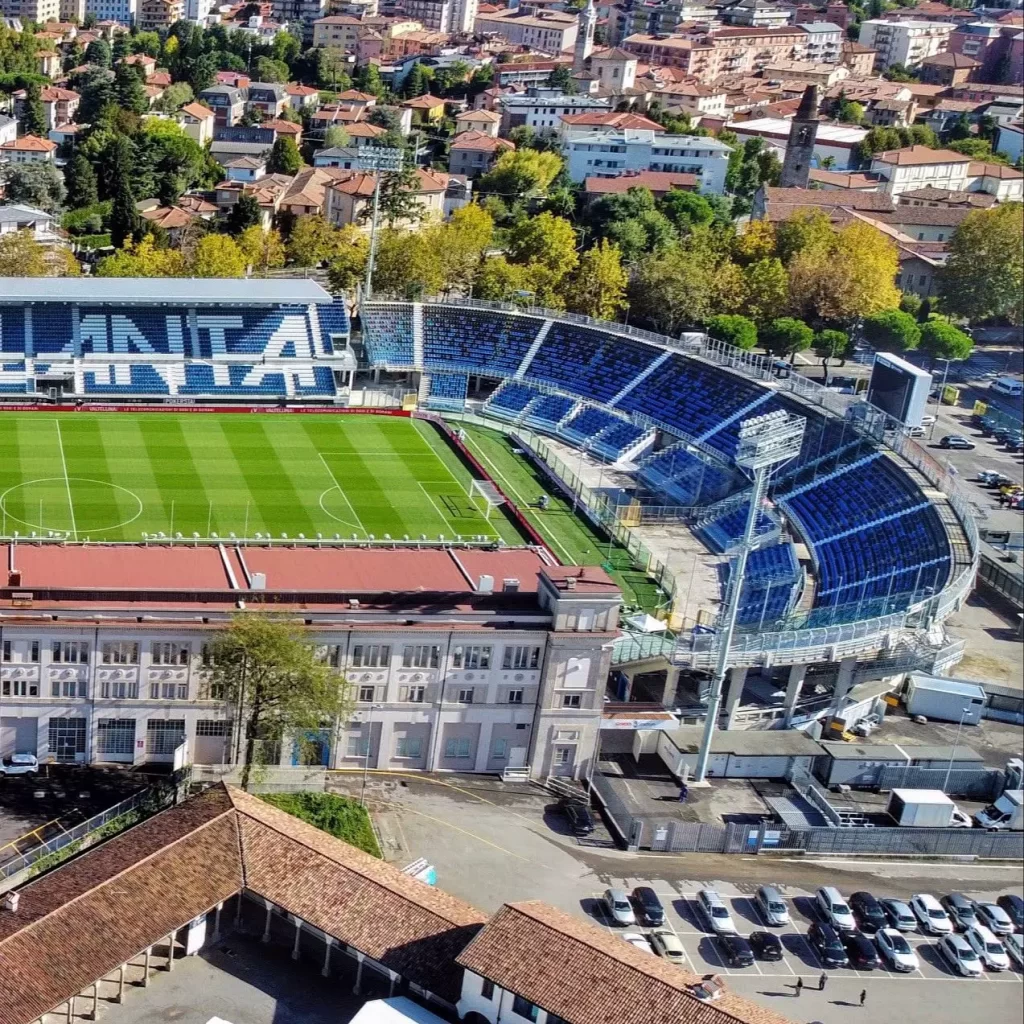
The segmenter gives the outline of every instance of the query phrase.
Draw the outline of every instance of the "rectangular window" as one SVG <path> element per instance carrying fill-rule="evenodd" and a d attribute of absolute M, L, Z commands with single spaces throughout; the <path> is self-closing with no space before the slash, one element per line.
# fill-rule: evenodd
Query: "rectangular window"
<path fill-rule="evenodd" d="M 359 644 L 352 647 L 352 661 L 353 667 L 364 668 L 386 667 L 389 663 L 391 655 L 391 648 L 387 645 L 365 645 Z"/>
<path fill-rule="evenodd" d="M 57 698 L 62 698 L 87 697 L 87 682 L 83 679 L 63 679 L 53 678 L 51 681 L 51 696 Z"/>
<path fill-rule="evenodd" d="M 581 708 L 581 694 L 564 694 L 562 697 L 562 708 Z"/>
<path fill-rule="evenodd" d="M 342 649 L 341 645 L 320 645 L 317 649 L 317 654 L 320 661 L 332 667 L 337 668 L 341 666 Z"/>
<path fill-rule="evenodd" d="M 89 654 L 89 646 L 87 642 L 71 641 L 56 641 L 52 643 L 51 654 L 51 662 L 57 664 L 82 664 L 87 663 Z"/>
<path fill-rule="evenodd" d="M 8 663 L 12 661 L 12 641 L 8 640 L 4 640 L 2 644 L 2 661 Z"/>
<path fill-rule="evenodd" d="M 223 720 L 198 720 L 196 724 L 196 736 L 224 737 L 230 735 L 231 729 L 231 722 Z"/>
<path fill-rule="evenodd" d="M 130 755 L 134 754 L 135 734 L 135 719 L 100 719 L 97 723 L 97 755 Z"/>
<path fill-rule="evenodd" d="M 2 695 L 5 697 L 39 697 L 39 686 L 38 681 L 34 680 L 16 679 L 4 679 L 2 683 Z"/>
<path fill-rule="evenodd" d="M 483 978 L 481 986 L 481 994 L 483 998 L 489 1001 L 493 1001 L 495 986 L 493 982 L 489 979 Z"/>
<path fill-rule="evenodd" d="M 496 760 L 503 760 L 507 758 L 508 742 L 505 738 L 498 738 L 494 740 L 492 748 L 492 757 Z"/>
<path fill-rule="evenodd" d="M 530 1021 L 534 1022 L 538 1020 L 539 1008 L 529 1001 L 518 995 L 514 997 L 512 1007 L 513 1013 Z"/>
<path fill-rule="evenodd" d="M 396 757 L 409 758 L 420 758 L 422 754 L 422 739 L 418 737 L 399 737 L 396 742 Z"/>
<path fill-rule="evenodd" d="M 371 685 L 369 686 L 360 686 L 358 692 L 358 700 L 361 702 L 373 702 L 375 698 L 376 688 Z"/>
<path fill-rule="evenodd" d="M 426 686 L 417 685 L 404 687 L 400 688 L 400 702 L 421 703 L 425 702 Z"/>
<path fill-rule="evenodd" d="M 49 722 L 49 745 L 50 755 L 60 762 L 75 762 L 80 756 L 85 754 L 86 746 L 86 720 L 82 718 L 51 718 Z"/>
<path fill-rule="evenodd" d="M 435 645 L 415 645 L 403 647 L 403 668 L 437 669 L 439 665 L 439 647 Z"/>
<path fill-rule="evenodd" d="M 225 700 L 225 687 L 223 682 L 215 682 L 205 678 L 201 678 L 199 683 L 198 692 L 198 699 L 203 700 Z"/>
<path fill-rule="evenodd" d="M 369 753 L 369 737 L 364 737 L 360 734 L 348 735 L 346 751 L 348 756 L 353 757 L 367 757 Z"/>
<path fill-rule="evenodd" d="M 139 648 L 137 643 L 131 642 L 107 642 L 102 645 L 101 652 L 101 659 L 103 664 L 118 664 L 125 665 L 138 663 Z"/>
<path fill-rule="evenodd" d="M 152 644 L 151 660 L 152 664 L 164 666 L 184 666 L 188 664 L 190 655 L 190 650 L 188 646 L 172 642 L 161 642 Z"/>
<path fill-rule="evenodd" d="M 565 747 L 557 747 L 554 752 L 554 765 L 564 766 L 569 764 L 571 760 L 571 748 Z"/>
<path fill-rule="evenodd" d="M 525 692 L 521 689 L 511 689 L 508 693 L 508 703 L 513 704 L 523 704 L 523 694 Z"/>
<path fill-rule="evenodd" d="M 459 737 L 446 740 L 445 749 L 445 758 L 469 758 L 471 755 L 471 742 L 469 737 Z"/>
<path fill-rule="evenodd" d="M 488 646 L 469 646 L 467 647 L 455 647 L 453 654 L 453 667 L 457 669 L 461 668 L 468 669 L 488 669 L 490 665 L 492 648 Z"/>
<path fill-rule="evenodd" d="M 162 682 L 151 684 L 151 698 L 171 701 L 188 699 L 188 684 L 184 682 L 160 681 Z"/>
<path fill-rule="evenodd" d="M 29 646 L 29 656 L 27 660 L 31 663 L 38 664 L 40 659 L 40 642 L 37 640 L 33 640 Z"/>
<path fill-rule="evenodd" d="M 470 687 L 471 688 L 460 688 L 458 691 L 458 695 L 457 699 L 459 703 L 470 704 L 474 703 L 474 688 Z"/>
<path fill-rule="evenodd" d="M 139 685 L 137 680 L 102 680 L 100 687 L 101 691 L 100 696 L 105 699 L 139 699 Z"/>
<path fill-rule="evenodd" d="M 185 720 L 159 720 L 149 719 L 147 723 L 147 730 L 146 753 L 152 755 L 171 755 L 184 739 L 185 735 Z"/>
<path fill-rule="evenodd" d="M 508 670 L 535 670 L 539 667 L 541 648 L 536 646 L 516 646 L 504 648 L 502 668 Z"/>

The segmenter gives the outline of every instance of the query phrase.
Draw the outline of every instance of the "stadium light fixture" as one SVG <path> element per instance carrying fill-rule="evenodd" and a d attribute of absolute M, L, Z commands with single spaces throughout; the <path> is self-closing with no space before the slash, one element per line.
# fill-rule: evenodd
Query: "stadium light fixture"
<path fill-rule="evenodd" d="M 365 276 L 363 300 L 367 302 L 372 296 L 372 278 L 376 251 L 380 189 L 383 174 L 387 172 L 397 172 L 402 169 L 404 155 L 401 149 L 382 147 L 367 146 L 362 148 L 355 164 L 361 170 L 373 172 L 375 177 L 373 195 L 370 243 Z"/>
<path fill-rule="evenodd" d="M 754 546 L 757 520 L 767 488 L 768 480 L 773 468 L 799 455 L 807 420 L 781 410 L 742 421 L 740 425 L 735 463 L 753 472 L 753 485 L 744 531 L 726 593 L 724 617 L 719 633 L 716 665 L 710 691 L 703 733 L 694 774 L 694 781 L 701 782 L 705 780 L 711 745 L 721 705 L 723 685 L 745 577 L 747 559 Z"/>

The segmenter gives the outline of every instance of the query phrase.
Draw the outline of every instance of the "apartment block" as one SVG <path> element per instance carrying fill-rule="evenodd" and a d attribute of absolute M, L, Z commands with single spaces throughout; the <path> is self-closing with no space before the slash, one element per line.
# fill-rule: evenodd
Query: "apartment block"
<path fill-rule="evenodd" d="M 958 27 L 953 23 L 912 20 L 871 19 L 862 23 L 859 40 L 861 44 L 877 51 L 876 66 L 877 70 L 883 71 L 895 64 L 901 64 L 909 68 L 916 68 L 929 57 L 945 51 L 951 34 Z"/>

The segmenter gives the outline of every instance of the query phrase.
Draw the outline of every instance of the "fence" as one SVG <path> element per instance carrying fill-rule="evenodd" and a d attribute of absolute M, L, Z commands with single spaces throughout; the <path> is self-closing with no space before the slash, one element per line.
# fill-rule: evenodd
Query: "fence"
<path fill-rule="evenodd" d="M 995 858 L 1020 860 L 1024 855 L 1024 833 L 992 833 L 977 829 L 924 829 L 896 827 L 892 828 L 790 829 L 780 841 L 780 846 L 809 853 L 944 856 Z"/>
<path fill-rule="evenodd" d="M 993 799 L 1002 792 L 1005 785 L 1005 773 L 998 769 L 955 769 L 950 772 L 947 783 L 947 768 L 927 768 L 916 766 L 883 766 L 878 773 L 877 787 L 884 792 L 897 788 L 914 788 L 943 790 L 949 795 L 980 801 Z"/>
<path fill-rule="evenodd" d="M 325 791 L 328 773 L 326 768 L 308 766 L 266 766 L 254 765 L 250 779 L 249 790 L 253 792 L 280 793 L 313 791 L 320 792 Z M 220 782 L 236 786 L 240 785 L 242 770 L 239 765 L 193 765 L 191 769 L 191 779 L 193 783 L 208 785 Z"/>

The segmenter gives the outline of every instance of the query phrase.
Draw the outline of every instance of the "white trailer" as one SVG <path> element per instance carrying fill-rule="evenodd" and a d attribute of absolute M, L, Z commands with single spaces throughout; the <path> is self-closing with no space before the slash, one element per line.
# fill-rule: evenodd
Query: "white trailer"
<path fill-rule="evenodd" d="M 942 790 L 914 789 L 895 789 L 891 792 L 887 808 L 887 812 L 899 826 L 917 827 L 948 828 L 953 820 L 956 805 Z"/>

